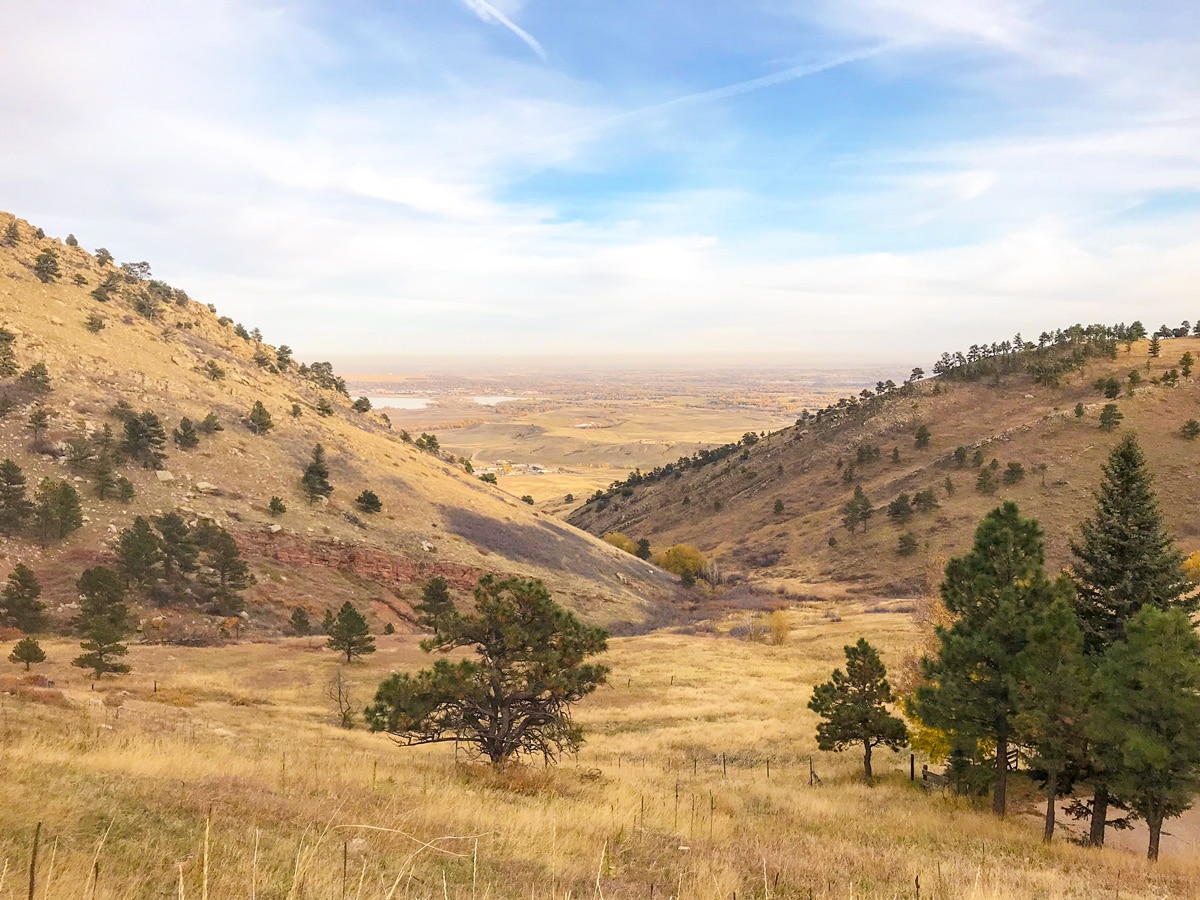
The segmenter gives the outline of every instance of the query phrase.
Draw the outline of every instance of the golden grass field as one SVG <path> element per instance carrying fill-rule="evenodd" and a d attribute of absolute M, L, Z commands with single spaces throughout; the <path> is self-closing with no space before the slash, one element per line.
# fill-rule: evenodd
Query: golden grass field
<path fill-rule="evenodd" d="M 48 662 L 34 670 L 56 681 L 55 690 L 12 686 L 20 669 L 7 670 L 0 731 L 0 898 L 25 898 L 33 827 L 43 822 L 36 898 L 398 898 L 605 897 L 787 898 L 918 897 L 945 898 L 1200 897 L 1200 860 L 1165 842 L 1162 862 L 1152 867 L 1138 853 L 1041 844 L 1039 821 L 1016 811 L 1001 822 L 960 798 L 926 794 L 907 781 L 907 756 L 878 752 L 876 785 L 860 784 L 861 755 L 815 752 L 814 717 L 805 707 L 811 686 L 842 661 L 841 647 L 863 633 L 878 644 L 892 668 L 919 639 L 910 614 L 824 605 L 789 609 L 791 635 L 783 647 L 751 643 L 727 635 L 748 613 L 720 623 L 710 634 L 657 633 L 611 641 L 612 682 L 577 707 L 590 738 L 581 753 L 555 767 L 521 766 L 498 776 L 448 745 L 400 749 L 384 736 L 336 728 L 322 689 L 339 664 L 318 637 L 202 649 L 144 645 L 131 647 L 132 674 L 95 686 L 68 664 L 76 645 L 47 640 Z M 379 637 L 379 653 L 346 669 L 362 707 L 386 672 L 424 664 L 414 636 Z M 1014 808 L 1035 806 L 1032 788 L 1015 791 Z M 809 785 L 809 756 L 823 783 Z"/>

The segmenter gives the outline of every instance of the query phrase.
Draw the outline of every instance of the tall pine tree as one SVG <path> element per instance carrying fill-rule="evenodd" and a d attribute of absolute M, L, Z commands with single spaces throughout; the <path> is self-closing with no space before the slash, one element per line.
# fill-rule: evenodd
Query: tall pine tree
<path fill-rule="evenodd" d="M 33 504 L 26 498 L 26 479 L 19 466 L 9 458 L 0 462 L 0 532 L 11 534 L 20 529 L 33 511 Z"/>
<path fill-rule="evenodd" d="M 1124 636 L 1126 624 L 1147 604 L 1160 609 L 1178 608 L 1189 614 L 1196 611 L 1196 599 L 1186 596 L 1190 587 L 1182 569 L 1182 556 L 1165 527 L 1157 506 L 1143 452 L 1133 435 L 1127 435 L 1116 445 L 1102 469 L 1102 481 L 1096 494 L 1094 514 L 1081 525 L 1080 536 L 1071 546 L 1075 561 L 1071 567 L 1076 589 L 1076 610 L 1083 634 L 1085 652 L 1095 666 L 1109 647 Z M 1095 771 L 1089 840 L 1093 846 L 1103 846 L 1109 799 L 1105 773 L 1100 768 Z"/>
<path fill-rule="evenodd" d="M 1188 616 L 1178 609 L 1163 611 L 1149 604 L 1126 623 L 1125 636 L 1111 647 L 1096 671 L 1094 685 L 1096 702 L 1091 731 L 1095 755 L 1107 766 L 1109 787 L 1149 826 L 1148 859 L 1157 860 L 1162 823 L 1188 809 L 1200 786 L 1200 641 Z"/>
<path fill-rule="evenodd" d="M 922 668 L 927 684 L 918 689 L 911 709 L 923 724 L 948 732 L 956 748 L 974 757 L 982 744 L 994 744 L 993 813 L 1004 815 L 1006 802 L 1008 749 L 1019 707 L 1017 688 L 1020 655 L 1027 648 L 1030 632 L 1059 591 L 1045 576 L 1043 536 L 1036 520 L 1022 518 L 1015 503 L 1007 502 L 988 513 L 978 527 L 971 552 L 948 562 L 940 593 L 946 608 L 956 619 L 949 628 L 938 628 L 939 652 L 937 659 L 924 658 Z"/>
<path fill-rule="evenodd" d="M 3 609 L 7 621 L 27 634 L 43 630 L 46 626 L 45 605 L 38 599 L 41 593 L 41 586 L 33 571 L 21 563 L 17 563 L 0 595 L 0 605 Z"/>

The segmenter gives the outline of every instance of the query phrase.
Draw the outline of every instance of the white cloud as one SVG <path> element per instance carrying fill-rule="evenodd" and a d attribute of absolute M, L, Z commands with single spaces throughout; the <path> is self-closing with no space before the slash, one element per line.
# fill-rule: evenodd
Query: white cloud
<path fill-rule="evenodd" d="M 546 53 L 540 42 L 526 31 L 514 23 L 511 18 L 495 5 L 487 0 L 463 0 L 466 6 L 484 21 L 490 24 L 498 24 L 506 28 L 519 38 L 545 61 Z"/>

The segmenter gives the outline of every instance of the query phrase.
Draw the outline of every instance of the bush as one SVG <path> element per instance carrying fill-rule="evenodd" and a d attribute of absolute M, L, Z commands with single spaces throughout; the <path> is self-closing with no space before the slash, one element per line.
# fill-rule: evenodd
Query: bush
<path fill-rule="evenodd" d="M 689 576 L 692 581 L 706 569 L 707 561 L 701 552 L 695 547 L 684 544 L 677 544 L 654 557 L 654 563 L 665 570 L 677 575 L 686 580 Z"/>
<path fill-rule="evenodd" d="M 479 476 L 480 481 L 494 485 L 497 485 L 497 477 L 494 473 L 488 472 Z"/>
<path fill-rule="evenodd" d="M 286 505 L 282 499 L 277 496 L 273 496 L 270 501 L 268 509 L 272 516 L 278 516 L 286 513 L 287 509 Z"/>
<path fill-rule="evenodd" d="M 57 253 L 51 248 L 46 248 L 37 256 L 34 266 L 34 272 L 37 278 L 45 284 L 60 277 L 61 271 L 59 266 Z"/>
<path fill-rule="evenodd" d="M 1009 462 L 1003 476 L 1003 480 L 1006 485 L 1013 485 L 1018 483 L 1024 479 L 1025 473 L 1023 466 L 1020 462 Z"/>
<path fill-rule="evenodd" d="M 372 407 L 370 400 L 366 396 L 361 396 L 352 403 L 351 407 L 355 412 L 364 413 L 369 412 Z"/>
<path fill-rule="evenodd" d="M 105 328 L 105 319 L 97 313 L 94 312 L 89 314 L 85 322 L 85 328 L 93 334 L 97 333 Z"/>
<path fill-rule="evenodd" d="M 529 505 L 534 505 L 535 502 L 533 496 L 526 494 L 528 495 L 522 495 L 520 498 L 521 501 Z"/>
<path fill-rule="evenodd" d="M 1189 419 L 1181 428 L 1181 435 L 1188 440 L 1193 440 L 1200 435 L 1200 423 L 1195 419 Z"/>
<path fill-rule="evenodd" d="M 767 624 L 769 644 L 780 646 L 786 644 L 790 634 L 790 623 L 786 611 L 782 610 L 775 610 L 769 615 Z"/>
<path fill-rule="evenodd" d="M 322 417 L 327 417 L 332 415 L 334 411 L 331 402 L 326 398 L 323 397 L 318 400 L 316 407 L 317 414 Z"/>
<path fill-rule="evenodd" d="M 355 503 L 363 512 L 372 514 L 379 513 L 382 509 L 382 503 L 376 494 L 371 490 L 365 488 L 355 499 Z"/>
<path fill-rule="evenodd" d="M 207 360 L 202 369 L 203 373 L 210 379 L 214 381 L 220 380 L 224 378 L 226 374 L 225 370 L 217 363 L 212 360 Z"/>
<path fill-rule="evenodd" d="M 898 540 L 897 551 L 898 555 L 907 557 L 915 554 L 918 549 L 918 541 L 915 535 L 909 532 L 905 532 L 899 536 Z"/>
<path fill-rule="evenodd" d="M 621 532 L 611 532 L 604 535 L 602 539 L 607 543 L 623 551 L 632 555 L 636 555 L 638 548 L 638 544 Z"/>

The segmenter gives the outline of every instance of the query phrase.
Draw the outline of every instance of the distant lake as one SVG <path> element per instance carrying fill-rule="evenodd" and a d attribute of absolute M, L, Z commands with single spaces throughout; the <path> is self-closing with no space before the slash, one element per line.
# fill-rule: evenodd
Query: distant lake
<path fill-rule="evenodd" d="M 367 397 L 374 408 L 389 408 L 411 410 L 418 410 L 428 408 L 433 402 L 430 398 L 416 397 Z"/>
<path fill-rule="evenodd" d="M 520 399 L 519 397 L 509 396 L 477 396 L 472 398 L 473 402 L 479 405 L 488 406 L 496 406 L 501 403 L 505 402 L 516 401 Z"/>

